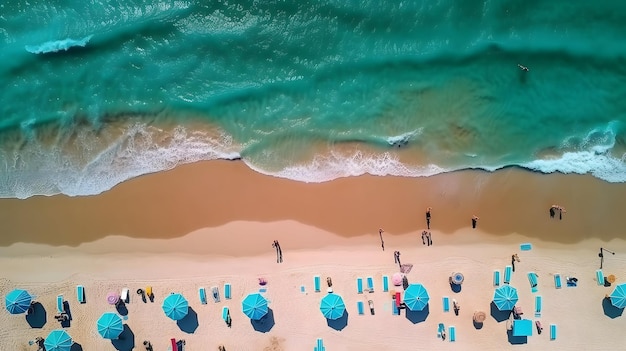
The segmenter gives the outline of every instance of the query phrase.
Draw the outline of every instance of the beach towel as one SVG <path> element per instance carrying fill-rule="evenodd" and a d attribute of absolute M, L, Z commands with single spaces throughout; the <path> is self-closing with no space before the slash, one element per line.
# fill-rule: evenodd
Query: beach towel
<path fill-rule="evenodd" d="M 512 276 L 512 266 L 509 265 L 505 267 L 504 278 L 504 282 L 505 284 L 509 284 Z"/>
<path fill-rule="evenodd" d="M 604 277 L 603 273 L 601 269 L 600 269 L 596 271 L 596 275 L 597 285 L 604 285 Z"/>
<path fill-rule="evenodd" d="M 554 280 L 556 290 L 557 289 L 561 289 L 562 285 L 561 275 L 557 273 L 557 274 L 554 275 Z"/>
<path fill-rule="evenodd" d="M 535 317 L 541 317 L 542 303 L 542 297 L 540 296 L 535 296 Z"/>
<path fill-rule="evenodd" d="M 443 306 L 443 311 L 445 312 L 449 312 L 449 308 L 450 306 L 449 301 L 449 297 L 444 297 L 442 298 Z"/>
<path fill-rule="evenodd" d="M 445 332 L 445 327 L 443 323 L 439 323 L 438 325 L 437 336 L 439 338 L 441 338 L 443 333 Z"/>
<path fill-rule="evenodd" d="M 400 315 L 400 312 L 398 307 L 396 303 L 394 301 L 392 304 L 392 315 Z"/>
<path fill-rule="evenodd" d="M 524 243 L 520 245 L 520 250 L 524 251 L 528 251 L 532 249 L 532 245 L 529 243 Z"/>
<path fill-rule="evenodd" d="M 531 272 L 527 275 L 531 287 L 531 291 L 535 294 L 538 290 L 538 278 L 536 273 L 532 272 Z"/>

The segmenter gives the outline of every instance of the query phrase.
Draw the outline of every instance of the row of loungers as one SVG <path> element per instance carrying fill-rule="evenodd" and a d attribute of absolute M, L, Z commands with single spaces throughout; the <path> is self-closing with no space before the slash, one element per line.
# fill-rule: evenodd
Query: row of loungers
<path fill-rule="evenodd" d="M 504 274 L 504 279 L 503 283 L 505 284 L 509 284 L 511 280 L 513 271 L 512 270 L 512 265 L 511 267 L 510 265 L 505 267 Z M 499 286 L 501 285 L 500 276 L 500 272 L 499 270 L 495 270 L 493 274 L 493 285 L 495 286 Z"/>
<path fill-rule="evenodd" d="M 200 287 L 198 291 L 199 291 L 199 297 L 200 301 L 203 305 L 208 303 L 207 299 L 206 290 L 204 287 Z M 231 284 L 229 283 L 225 283 L 224 286 L 224 297 L 227 299 L 231 299 L 232 296 L 231 291 Z M 216 287 L 212 287 L 211 290 L 213 297 L 214 301 L 216 302 L 220 302 L 219 291 L 220 290 Z"/>
<path fill-rule="evenodd" d="M 314 292 L 321 292 L 321 277 L 317 274 L 314 278 Z M 367 287 L 367 291 L 371 293 L 375 291 L 374 285 L 374 281 L 373 277 L 366 277 Z M 382 278 L 382 284 L 383 292 L 389 292 L 389 277 L 385 275 Z M 357 278 L 356 281 L 357 293 L 361 294 L 364 292 L 363 283 L 363 278 Z"/>

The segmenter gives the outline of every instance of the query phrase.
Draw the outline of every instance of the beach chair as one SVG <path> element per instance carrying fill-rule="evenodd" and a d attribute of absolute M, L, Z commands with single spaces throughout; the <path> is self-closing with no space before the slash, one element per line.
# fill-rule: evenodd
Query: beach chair
<path fill-rule="evenodd" d="M 199 291 L 199 297 L 201 304 L 207 304 L 206 290 L 204 287 L 200 287 L 198 291 Z"/>
<path fill-rule="evenodd" d="M 224 288 L 224 295 L 225 299 L 231 299 L 231 284 L 229 283 L 225 283 Z"/>
<path fill-rule="evenodd" d="M 64 300 L 64 299 L 62 294 L 61 294 L 57 296 L 57 309 L 58 313 L 65 313 L 63 304 Z"/>
<path fill-rule="evenodd" d="M 392 315 L 399 315 L 400 313 L 398 306 L 395 302 L 392 302 Z"/>
<path fill-rule="evenodd" d="M 500 286 L 500 271 L 496 270 L 493 274 L 493 285 L 497 287 L 498 286 Z"/>
<path fill-rule="evenodd" d="M 443 306 L 443 311 L 445 312 L 449 312 L 450 308 L 449 310 L 450 305 L 449 301 L 449 297 L 444 297 L 442 298 Z"/>
<path fill-rule="evenodd" d="M 314 276 L 314 291 L 316 292 L 320 292 L 321 290 L 321 277 L 319 275 L 315 275 L 317 276 Z"/>
<path fill-rule="evenodd" d="M 323 344 L 323 340 L 320 338 L 319 337 L 316 341 L 316 346 L 314 347 L 314 351 L 325 351 L 325 348 Z"/>
<path fill-rule="evenodd" d="M 439 323 L 438 325 L 437 336 L 439 338 L 441 338 L 445 332 L 445 327 L 443 323 Z"/>
<path fill-rule="evenodd" d="M 388 292 L 389 290 L 389 280 L 388 276 L 383 276 L 382 278 L 383 292 Z"/>
<path fill-rule="evenodd" d="M 604 286 L 604 276 L 602 270 L 601 271 L 600 269 L 596 271 L 597 286 L 598 285 Z"/>
<path fill-rule="evenodd" d="M 373 277 L 368 277 L 367 280 L 368 292 L 370 293 L 374 292 L 374 286 Z"/>
<path fill-rule="evenodd" d="M 364 315 L 364 305 L 363 301 L 357 301 L 357 310 L 359 315 Z"/>
<path fill-rule="evenodd" d="M 211 288 L 212 293 L 214 302 L 220 302 L 220 298 L 219 291 L 218 287 L 215 286 Z"/>
<path fill-rule="evenodd" d="M 120 299 L 125 303 L 128 303 L 129 301 L 129 288 L 123 288 L 120 295 Z"/>
<path fill-rule="evenodd" d="M 85 294 L 83 285 L 77 285 L 76 289 L 77 295 L 77 299 L 80 304 L 86 303 L 85 302 Z"/>
<path fill-rule="evenodd" d="M 505 267 L 504 276 L 504 281 L 502 281 L 506 284 L 509 284 L 512 276 L 512 266 L 509 265 Z"/>
<path fill-rule="evenodd" d="M 561 275 L 557 273 L 557 274 L 554 275 L 554 281 L 556 290 L 557 289 L 561 289 L 562 287 L 562 282 Z"/>
<path fill-rule="evenodd" d="M 361 278 L 357 278 L 356 282 L 357 284 L 357 293 L 362 294 L 363 292 L 363 279 Z"/>
<path fill-rule="evenodd" d="M 528 251 L 532 249 L 532 244 L 530 243 L 522 243 L 524 244 L 520 244 L 520 250 L 524 251 Z"/>
<path fill-rule="evenodd" d="M 538 291 L 538 283 L 537 274 L 533 272 L 529 272 L 527 276 L 531 287 L 531 291 L 534 293 Z"/>
<path fill-rule="evenodd" d="M 179 351 L 178 349 L 178 345 L 175 338 L 171 338 L 170 343 L 171 341 L 171 350 L 174 351 Z"/>
<path fill-rule="evenodd" d="M 147 297 L 152 301 L 154 298 L 152 286 L 147 286 L 145 292 Z"/>
<path fill-rule="evenodd" d="M 540 296 L 535 296 L 535 317 L 541 317 L 542 305 L 542 297 Z"/>
<path fill-rule="evenodd" d="M 449 330 L 448 334 L 449 340 L 450 342 L 454 342 L 456 339 L 456 335 L 455 326 L 449 326 Z"/>
<path fill-rule="evenodd" d="M 556 340 L 557 336 L 557 326 L 555 324 L 551 324 L 550 327 L 550 340 Z"/>

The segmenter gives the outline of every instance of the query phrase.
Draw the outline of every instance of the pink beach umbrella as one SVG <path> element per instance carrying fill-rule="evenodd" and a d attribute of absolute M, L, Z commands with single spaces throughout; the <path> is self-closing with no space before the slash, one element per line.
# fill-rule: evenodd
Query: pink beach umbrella
<path fill-rule="evenodd" d="M 403 275 L 400 273 L 394 273 L 392 277 L 392 282 L 394 286 L 401 286 L 403 282 Z"/>
<path fill-rule="evenodd" d="M 107 296 L 107 302 L 111 305 L 116 305 L 119 301 L 120 297 L 119 294 L 118 294 L 114 292 L 109 292 Z"/>

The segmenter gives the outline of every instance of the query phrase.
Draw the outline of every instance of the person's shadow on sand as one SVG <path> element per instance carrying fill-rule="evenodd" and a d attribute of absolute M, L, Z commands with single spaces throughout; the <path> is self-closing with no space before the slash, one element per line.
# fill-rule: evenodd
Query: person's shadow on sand
<path fill-rule="evenodd" d="M 128 314 L 128 310 L 125 303 L 124 302 L 120 300 L 120 301 L 116 306 L 116 311 L 122 316 L 127 316 Z"/>
<path fill-rule="evenodd" d="M 26 319 L 28 323 L 31 328 L 43 328 L 47 321 L 47 314 L 44 306 L 40 302 L 36 302 L 31 305 L 32 311 L 26 315 Z"/>

